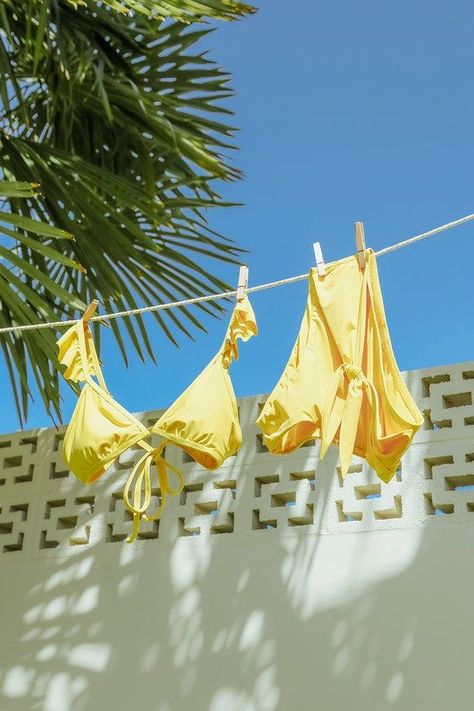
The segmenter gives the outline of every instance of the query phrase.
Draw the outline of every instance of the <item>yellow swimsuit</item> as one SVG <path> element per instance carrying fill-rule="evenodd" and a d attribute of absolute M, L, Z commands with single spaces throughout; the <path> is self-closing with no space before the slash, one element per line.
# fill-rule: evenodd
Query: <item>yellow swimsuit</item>
<path fill-rule="evenodd" d="M 316 437 L 321 438 L 320 458 L 324 456 L 331 442 L 339 443 L 341 474 L 347 474 L 353 453 L 366 459 L 383 481 L 388 482 L 397 470 L 402 456 L 424 420 L 400 375 L 390 343 L 374 253 L 367 249 L 365 270 L 360 268 L 356 257 L 351 257 L 326 265 L 326 276 L 319 276 L 316 269 L 311 269 L 309 275 L 309 292 L 306 309 L 298 337 L 284 372 L 265 404 L 256 424 L 263 430 L 265 444 L 273 454 L 291 453 L 306 441 Z"/>
<path fill-rule="evenodd" d="M 134 445 L 139 444 L 145 451 L 128 478 L 124 491 L 124 503 L 134 516 L 133 534 L 127 539 L 130 543 L 138 534 L 140 519 L 154 520 L 161 514 L 167 495 L 179 494 L 183 486 L 183 474 L 163 458 L 162 453 L 166 444 L 171 442 L 183 448 L 192 457 L 208 469 L 215 469 L 238 450 L 242 440 L 236 400 L 228 370 L 230 363 L 238 358 L 237 339 L 247 340 L 257 333 L 256 320 L 250 303 L 246 296 L 235 305 L 223 344 L 216 355 L 205 369 L 150 430 L 112 398 L 106 387 L 89 327 L 83 320 L 71 327 L 58 341 L 60 363 L 66 366 L 64 377 L 72 381 L 85 383 L 65 435 L 63 446 L 63 458 L 76 477 L 86 484 L 96 481 L 123 452 Z M 145 514 L 151 500 L 150 466 L 153 461 L 156 465 L 161 498 L 158 510 L 151 517 Z M 164 438 L 156 449 L 145 440 L 153 431 Z M 178 479 L 178 487 L 171 488 L 167 470 L 173 471 Z"/>

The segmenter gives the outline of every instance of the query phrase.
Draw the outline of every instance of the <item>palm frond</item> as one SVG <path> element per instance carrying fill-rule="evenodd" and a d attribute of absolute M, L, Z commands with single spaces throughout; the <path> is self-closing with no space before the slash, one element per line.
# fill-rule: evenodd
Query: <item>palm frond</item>
<path fill-rule="evenodd" d="M 116 11 L 121 13 L 134 12 L 161 19 L 170 17 L 183 22 L 188 22 L 207 17 L 222 20 L 234 20 L 246 14 L 255 12 L 255 8 L 245 3 L 228 0 L 109 0 L 103 0 L 104 4 Z M 68 0 L 75 8 L 92 4 L 82 0 Z"/>
<path fill-rule="evenodd" d="M 229 206 L 216 191 L 215 180 L 235 181 L 241 175 L 230 158 L 235 130 L 229 123 L 230 77 L 199 48 L 210 29 L 138 14 L 131 16 L 112 12 L 103 4 L 88 2 L 75 8 L 68 0 L 28 1 L 28 14 L 0 0 L 0 20 L 5 31 L 0 36 L 0 88 L 4 110 L 0 123 L 0 163 L 4 200 L 0 221 L 5 226 L 0 242 L 0 326 L 76 317 L 94 297 L 110 311 L 193 297 L 228 288 L 209 268 L 210 261 L 238 263 L 240 251 L 228 238 L 213 231 L 206 218 L 209 208 Z M 10 374 L 19 416 L 25 418 L 33 381 L 40 390 L 47 410 L 59 418 L 59 398 L 53 333 L 45 330 L 2 339 L 3 354 Z M 141 317 L 112 324 L 117 344 L 125 359 L 128 339 L 141 359 L 154 354 Z M 190 308 L 153 314 L 157 324 L 172 342 L 203 325 Z M 183 7 L 213 7 L 215 11 L 232 3 L 201 1 Z M 222 307 L 213 302 L 199 306 L 202 313 L 220 314 Z"/>

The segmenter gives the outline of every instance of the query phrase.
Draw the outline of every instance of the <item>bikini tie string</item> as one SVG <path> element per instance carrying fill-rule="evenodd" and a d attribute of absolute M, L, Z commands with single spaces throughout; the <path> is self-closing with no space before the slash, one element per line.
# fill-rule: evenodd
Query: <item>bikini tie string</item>
<path fill-rule="evenodd" d="M 360 378 L 363 376 L 365 377 L 361 368 L 351 363 L 347 363 L 343 365 L 343 369 L 349 380 L 350 381 Z"/>
<path fill-rule="evenodd" d="M 163 450 L 167 443 L 167 439 L 154 449 L 143 440 L 138 443 L 147 450 L 134 466 L 126 482 L 123 493 L 124 506 L 133 514 L 133 529 L 131 535 L 127 537 L 126 542 L 131 543 L 135 541 L 138 535 L 141 521 L 153 521 L 160 517 L 166 503 L 167 495 L 174 496 L 181 494 L 184 484 L 184 478 L 182 472 L 165 459 L 162 455 Z M 151 515 L 145 514 L 151 502 L 152 493 L 151 478 L 151 463 L 155 463 L 160 494 L 160 502 L 156 511 Z M 178 481 L 178 486 L 174 488 L 170 485 L 169 470 L 173 473 Z M 133 497 L 129 494 L 132 489 Z"/>
<path fill-rule="evenodd" d="M 351 463 L 355 445 L 364 392 L 365 391 L 369 407 L 369 417 L 371 424 L 377 409 L 378 397 L 374 386 L 364 373 L 361 367 L 351 362 L 345 362 L 340 365 L 334 373 L 329 384 L 327 398 L 321 414 L 321 436 L 320 459 L 322 460 L 337 434 L 339 442 L 341 476 L 344 478 L 348 471 Z M 372 432 L 372 424 L 367 430 Z"/>

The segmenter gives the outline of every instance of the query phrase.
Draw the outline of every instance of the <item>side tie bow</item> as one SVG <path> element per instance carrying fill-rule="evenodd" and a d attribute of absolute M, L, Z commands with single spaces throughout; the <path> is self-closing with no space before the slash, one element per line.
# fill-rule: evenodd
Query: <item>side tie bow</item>
<path fill-rule="evenodd" d="M 146 451 L 133 468 L 124 487 L 123 498 L 125 506 L 133 515 L 133 529 L 131 535 L 127 537 L 126 542 L 131 543 L 136 540 L 139 530 L 141 520 L 148 521 L 155 521 L 163 511 L 168 494 L 175 496 L 180 494 L 184 485 L 184 480 L 182 472 L 171 464 L 162 456 L 162 451 L 167 443 L 166 439 L 158 448 L 154 449 L 144 441 L 138 442 Z M 150 516 L 145 513 L 150 504 L 152 495 L 151 476 L 151 463 L 155 463 L 160 493 L 160 503 L 155 513 Z M 178 481 L 178 486 L 174 489 L 170 485 L 168 470 L 174 473 Z M 133 504 L 130 495 L 130 490 L 133 485 Z"/>
<path fill-rule="evenodd" d="M 340 365 L 334 373 L 329 384 L 327 397 L 321 415 L 321 440 L 320 457 L 322 461 L 339 428 L 339 440 L 341 475 L 345 477 L 350 466 L 356 439 L 363 399 L 364 389 L 367 395 L 370 411 L 370 420 L 368 428 L 369 436 L 372 436 L 372 425 L 374 413 L 377 406 L 377 394 L 373 385 L 363 372 L 362 368 L 351 362 L 345 362 Z"/>

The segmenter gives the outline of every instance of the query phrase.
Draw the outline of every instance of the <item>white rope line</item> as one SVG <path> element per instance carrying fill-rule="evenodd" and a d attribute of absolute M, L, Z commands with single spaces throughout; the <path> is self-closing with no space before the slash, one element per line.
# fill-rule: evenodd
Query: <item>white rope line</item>
<path fill-rule="evenodd" d="M 419 241 L 438 234 L 442 232 L 461 225 L 470 221 L 474 220 L 474 214 L 471 214 L 464 217 L 441 226 L 434 229 L 387 247 L 375 252 L 375 256 L 381 256 Z"/>
<path fill-rule="evenodd" d="M 140 314 L 163 310 L 232 297 L 237 295 L 237 290 L 233 290 L 179 301 L 137 308 L 124 311 L 100 315 L 92 317 L 89 321 L 99 321 L 110 320 Z M 474 220 L 474 213 L 466 216 L 387 247 L 375 252 L 375 256 L 381 256 L 389 253 L 468 222 Z M 0 334 L 4 333 L 17 332 L 50 328 L 58 329 L 78 323 L 82 319 L 75 319 L 52 322 L 48 322 L 0 328 Z M 253 293 L 284 285 L 305 280 L 309 277 L 307 273 L 247 288 L 245 293 Z"/>

